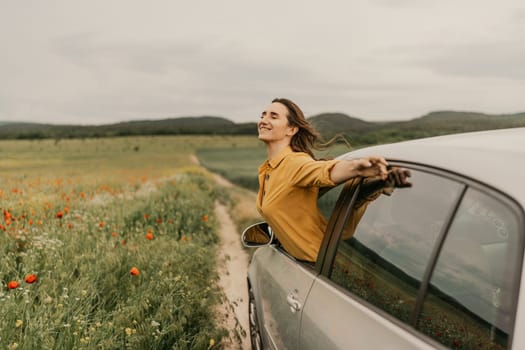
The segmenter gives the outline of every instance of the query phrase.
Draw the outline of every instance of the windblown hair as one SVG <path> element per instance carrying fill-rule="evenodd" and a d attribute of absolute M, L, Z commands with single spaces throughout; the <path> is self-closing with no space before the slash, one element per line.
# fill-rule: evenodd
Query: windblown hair
<path fill-rule="evenodd" d="M 303 152 L 309 154 L 314 159 L 316 159 L 312 150 L 321 150 L 325 149 L 340 138 L 346 143 L 349 143 L 340 135 L 336 136 L 329 141 L 324 143 L 319 133 L 306 119 L 301 109 L 291 100 L 284 98 L 276 98 L 271 102 L 273 103 L 277 102 L 282 104 L 287 108 L 288 112 L 287 118 L 290 126 L 298 127 L 298 132 L 292 137 L 290 145 L 293 151 L 298 152 Z"/>

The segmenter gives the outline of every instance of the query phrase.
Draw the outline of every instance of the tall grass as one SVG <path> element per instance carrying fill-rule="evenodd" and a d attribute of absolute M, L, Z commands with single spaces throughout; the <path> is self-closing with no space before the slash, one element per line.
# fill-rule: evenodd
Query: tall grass
<path fill-rule="evenodd" d="M 178 144 L 179 139 L 127 139 L 105 140 L 105 144 L 98 144 L 92 140 L 66 140 L 58 144 L 24 141 L 0 144 L 4 168 L 0 173 L 0 349 L 199 349 L 218 348 L 227 331 L 216 323 L 215 305 L 220 302 L 215 266 L 216 222 L 213 209 L 218 194 L 212 180 L 203 172 L 190 166 L 191 146 Z M 180 146 L 177 154 L 155 154 L 161 149 L 166 149 L 165 142 L 175 149 Z M 35 275 L 38 279 L 31 284 L 24 281 L 28 275 Z M 32 158 L 40 166 L 32 167 Z M 139 274 L 131 273 L 134 266 Z M 11 282 L 18 282 L 16 289 Z"/>
<path fill-rule="evenodd" d="M 29 209 L 15 212 L 4 208 L 4 223 L 5 231 L 0 240 L 3 252 L 0 262 L 2 269 L 2 290 L 0 294 L 0 348 L 37 349 L 103 348 L 108 349 L 206 349 L 226 333 L 214 324 L 213 306 L 220 300 L 215 288 L 217 277 L 214 266 L 215 222 L 213 215 L 214 190 L 203 174 L 184 173 L 147 194 L 127 193 L 96 204 L 89 200 L 69 201 L 40 212 Z M 28 274 L 36 274 L 39 280 L 30 284 L 23 281 Z M 7 289 L 8 281 L 16 281 L 21 285 L 15 289 Z M 136 267 L 140 273 L 135 276 L 129 273 L 132 267 Z M 69 204 L 67 214 L 62 210 Z M 11 218 L 5 226 L 6 216 Z"/>

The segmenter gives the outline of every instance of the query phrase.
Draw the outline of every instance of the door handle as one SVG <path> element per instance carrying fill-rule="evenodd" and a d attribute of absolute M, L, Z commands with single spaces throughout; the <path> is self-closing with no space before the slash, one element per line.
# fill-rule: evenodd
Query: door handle
<path fill-rule="evenodd" d="M 294 313 L 301 310 L 302 305 L 301 304 L 296 298 L 296 296 L 292 293 L 291 293 L 287 295 L 287 302 L 290 307 L 291 312 Z"/>

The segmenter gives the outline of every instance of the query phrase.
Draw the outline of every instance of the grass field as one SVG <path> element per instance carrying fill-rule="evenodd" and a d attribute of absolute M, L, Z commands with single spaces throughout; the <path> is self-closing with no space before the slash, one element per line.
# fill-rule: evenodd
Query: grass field
<path fill-rule="evenodd" d="M 0 309 L 0 349 L 205 349 L 221 347 L 220 339 L 227 334 L 217 321 L 213 311 L 222 298 L 216 284 L 215 256 L 217 220 L 214 216 L 214 201 L 225 193 L 217 188 L 208 173 L 193 164 L 192 156 L 198 148 L 220 147 L 225 150 L 253 146 L 253 138 L 239 137 L 180 137 L 137 137 L 129 138 L 25 141 L 0 141 Z"/>

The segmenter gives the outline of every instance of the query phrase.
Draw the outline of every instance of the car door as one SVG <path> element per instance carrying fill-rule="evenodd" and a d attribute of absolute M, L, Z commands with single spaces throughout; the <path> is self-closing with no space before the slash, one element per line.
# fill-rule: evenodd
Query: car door
<path fill-rule="evenodd" d="M 361 187 L 349 203 L 349 215 L 343 221 L 340 237 L 331 242 L 333 258 L 328 255 L 320 276 L 315 280 L 303 311 L 301 326 L 300 349 L 397 349 L 474 348 L 510 349 L 523 251 L 523 231 L 521 213 L 508 199 L 492 190 L 451 174 L 421 167 L 412 168 L 411 188 L 388 188 L 375 197 Z M 359 207 L 366 209 L 354 220 Z"/>
<path fill-rule="evenodd" d="M 250 267 L 253 271 L 251 275 L 258 277 L 254 284 L 256 289 L 257 303 L 260 318 L 259 322 L 264 346 L 270 349 L 300 349 L 299 338 L 300 322 L 304 305 L 314 280 L 319 275 L 319 270 L 314 264 L 298 261 L 292 257 L 277 245 L 258 249 Z M 336 187 L 323 192 L 318 202 L 318 206 L 328 223 L 329 222 L 343 185 Z"/>
<path fill-rule="evenodd" d="M 432 348 L 428 343 L 414 336 L 411 328 L 406 326 L 410 321 L 418 294 L 433 248 L 440 234 L 444 229 L 464 186 L 457 182 L 412 168 L 411 188 L 378 188 L 372 192 L 365 190 L 364 184 L 350 203 L 353 207 L 338 241 L 333 261 L 328 260 L 323 275 L 314 283 L 303 313 L 300 345 L 302 349 L 417 349 Z M 360 210 L 356 223 L 352 215 Z"/>
<path fill-rule="evenodd" d="M 259 321 L 261 334 L 265 348 L 274 349 L 298 349 L 300 320 L 303 306 L 316 274 L 314 269 L 296 261 L 277 247 L 268 247 L 256 250 L 257 257 L 255 271 L 257 278 L 258 311 L 262 316 Z"/>

